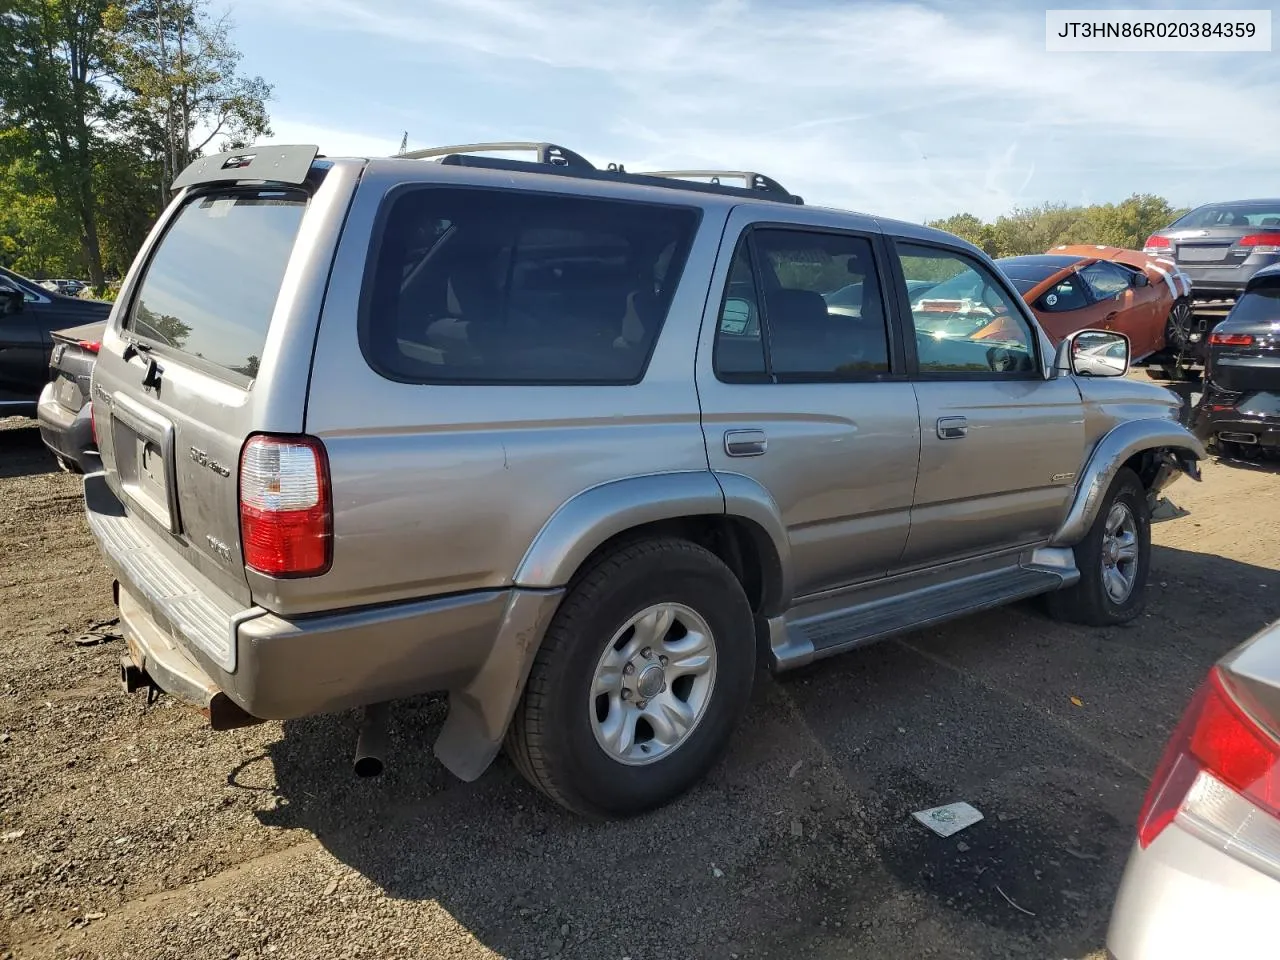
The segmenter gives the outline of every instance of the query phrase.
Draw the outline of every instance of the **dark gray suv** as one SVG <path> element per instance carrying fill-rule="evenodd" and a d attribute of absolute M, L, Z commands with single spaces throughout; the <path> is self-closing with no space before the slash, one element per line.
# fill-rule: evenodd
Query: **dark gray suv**
<path fill-rule="evenodd" d="M 1249 279 L 1263 267 L 1280 262 L 1280 198 L 1211 203 L 1197 208 L 1181 217 L 1168 227 L 1151 235 L 1144 244 L 1144 254 L 1171 258 L 1191 279 L 1194 296 L 1199 299 L 1235 298 L 1243 291 Z"/>

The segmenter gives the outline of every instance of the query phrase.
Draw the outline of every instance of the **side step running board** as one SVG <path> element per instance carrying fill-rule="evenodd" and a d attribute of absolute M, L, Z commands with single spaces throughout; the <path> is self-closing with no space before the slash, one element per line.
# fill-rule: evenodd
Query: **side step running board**
<path fill-rule="evenodd" d="M 1076 581 L 1080 574 L 1073 568 L 1056 571 L 1016 566 L 974 575 L 961 579 L 806 617 L 776 618 L 769 623 L 771 666 L 775 671 L 787 670 L 897 634 L 1059 589 Z"/>

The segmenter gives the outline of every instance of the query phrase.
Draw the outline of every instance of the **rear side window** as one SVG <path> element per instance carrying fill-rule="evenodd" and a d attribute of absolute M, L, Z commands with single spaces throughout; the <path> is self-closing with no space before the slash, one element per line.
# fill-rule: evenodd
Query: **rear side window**
<path fill-rule="evenodd" d="M 249 378 L 256 376 L 276 300 L 306 206 L 306 194 L 290 191 L 238 191 L 207 194 L 186 203 L 170 226 L 150 262 L 124 325 L 139 337 L 200 359 L 206 364 Z"/>
<path fill-rule="evenodd" d="M 484 189 L 422 188 L 401 194 L 392 201 L 366 282 L 361 341 L 367 359 L 384 377 L 416 383 L 627 384 L 641 380 L 676 289 L 699 218 L 694 208 Z"/>

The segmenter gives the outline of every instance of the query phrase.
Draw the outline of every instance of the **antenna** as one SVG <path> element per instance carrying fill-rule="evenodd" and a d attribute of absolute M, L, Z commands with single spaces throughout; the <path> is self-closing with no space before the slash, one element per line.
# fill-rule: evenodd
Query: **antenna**
<path fill-rule="evenodd" d="M 405 155 L 407 148 L 408 132 L 404 131 L 397 155 Z"/>

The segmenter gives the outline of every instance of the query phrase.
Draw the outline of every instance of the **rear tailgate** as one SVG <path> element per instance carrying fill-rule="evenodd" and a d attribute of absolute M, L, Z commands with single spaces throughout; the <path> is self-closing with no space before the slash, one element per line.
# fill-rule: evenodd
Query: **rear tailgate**
<path fill-rule="evenodd" d="M 173 204 L 131 271 L 113 327 L 106 333 L 94 373 L 93 396 L 98 438 L 108 485 L 125 507 L 135 531 L 161 543 L 241 606 L 252 602 L 239 538 L 238 459 L 245 439 L 254 432 L 301 432 L 315 326 L 338 228 L 359 166 L 328 173 L 313 171 L 306 186 L 221 183 L 199 184 Z"/>
<path fill-rule="evenodd" d="M 1227 318 L 1213 330 L 1210 340 L 1212 379 L 1219 388 L 1234 393 L 1246 393 L 1257 391 L 1280 394 L 1280 276 L 1276 282 L 1250 288 L 1239 300 Z"/>

